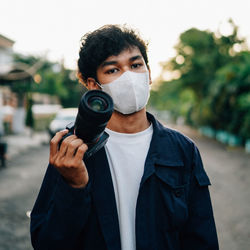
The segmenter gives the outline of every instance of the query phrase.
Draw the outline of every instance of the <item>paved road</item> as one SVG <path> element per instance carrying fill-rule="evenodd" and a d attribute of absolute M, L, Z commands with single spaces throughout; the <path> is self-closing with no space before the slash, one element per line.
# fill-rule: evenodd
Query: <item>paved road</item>
<path fill-rule="evenodd" d="M 30 149 L 22 154 L 11 159 L 8 163 L 8 167 L 4 169 L 0 169 L 0 250 L 28 250 L 33 249 L 31 246 L 29 232 L 29 219 L 26 214 L 27 211 L 31 210 L 39 189 L 46 168 L 48 157 L 48 146 L 41 146 L 33 149 Z"/>
<path fill-rule="evenodd" d="M 229 149 L 217 142 L 200 136 L 194 131 L 183 127 L 178 128 L 183 131 L 195 141 L 199 148 L 202 156 L 205 167 L 212 183 L 210 189 L 214 210 L 221 250 L 250 250 L 250 197 L 249 193 L 250 175 L 250 155 L 248 155 L 241 149 Z M 0 250 L 28 250 L 32 249 L 30 244 L 29 231 L 29 220 L 25 213 L 32 208 L 46 168 L 48 156 L 48 146 L 40 146 L 12 158 L 6 169 L 0 169 Z"/>

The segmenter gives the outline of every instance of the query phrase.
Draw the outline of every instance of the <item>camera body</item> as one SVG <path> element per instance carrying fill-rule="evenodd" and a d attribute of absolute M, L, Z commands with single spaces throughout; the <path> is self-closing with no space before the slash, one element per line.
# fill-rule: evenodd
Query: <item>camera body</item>
<path fill-rule="evenodd" d="M 62 141 L 67 137 L 73 134 L 75 134 L 78 138 L 82 139 L 84 143 L 88 144 L 88 149 L 85 153 L 84 158 L 85 159 L 89 158 L 105 145 L 108 139 L 109 135 L 104 131 L 107 124 L 114 110 L 112 98 L 106 93 L 100 90 L 89 90 L 83 95 L 79 104 L 78 111 L 76 118 L 75 123 L 69 123 L 66 128 L 70 131 L 62 138 L 59 144 L 59 148 Z"/>
<path fill-rule="evenodd" d="M 109 137 L 109 135 L 104 131 L 102 135 L 99 137 L 97 142 L 93 143 L 87 143 L 88 147 L 88 149 L 85 153 L 84 155 L 84 159 L 87 159 L 93 155 L 100 149 L 105 145 Z M 60 143 L 67 137 L 71 135 L 75 134 L 75 125 L 73 122 L 69 124 L 65 127 L 70 131 L 65 135 Z"/>

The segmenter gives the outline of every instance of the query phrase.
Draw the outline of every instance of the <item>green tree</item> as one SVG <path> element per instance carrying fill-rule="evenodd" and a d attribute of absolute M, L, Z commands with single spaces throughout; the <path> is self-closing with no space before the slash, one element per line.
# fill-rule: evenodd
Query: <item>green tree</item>
<path fill-rule="evenodd" d="M 216 74 L 215 78 L 213 82 L 213 89 L 210 91 L 211 95 L 211 108 L 214 112 L 213 118 L 211 124 L 214 128 L 227 130 L 229 132 L 241 135 L 244 138 L 250 137 L 250 125 L 249 121 L 250 117 L 250 59 L 250 52 L 245 52 L 239 53 L 233 62 L 227 64 L 219 69 Z"/>
<path fill-rule="evenodd" d="M 175 117 L 181 115 L 185 117 L 187 122 L 195 126 L 208 125 L 216 129 L 225 130 L 232 133 L 241 135 L 244 138 L 249 138 L 250 124 L 249 104 L 250 96 L 250 91 L 249 87 L 250 83 L 250 70 L 249 51 L 247 51 L 245 39 L 240 38 L 238 34 L 238 28 L 231 19 L 228 21 L 232 28 L 232 32 L 229 36 L 224 36 L 218 32 L 203 31 L 193 28 L 186 31 L 180 35 L 178 43 L 175 47 L 176 53 L 175 57 L 163 64 L 162 71 L 162 76 L 167 72 L 171 72 L 178 76 L 175 79 L 167 81 L 161 80 L 157 90 L 153 91 L 151 95 L 150 104 L 160 109 L 167 109 L 171 111 Z"/>
<path fill-rule="evenodd" d="M 38 62 L 42 62 L 40 67 L 37 71 L 29 80 L 16 82 L 11 86 L 14 92 L 18 93 L 35 92 L 58 96 L 61 103 L 64 107 L 75 107 L 78 105 L 81 96 L 85 90 L 84 87 L 79 84 L 76 78 L 74 71 L 65 68 L 62 63 L 58 63 L 52 62 L 47 59 L 43 57 L 27 56 L 16 54 L 15 56 L 15 60 L 19 65 L 27 67 L 31 67 Z"/>

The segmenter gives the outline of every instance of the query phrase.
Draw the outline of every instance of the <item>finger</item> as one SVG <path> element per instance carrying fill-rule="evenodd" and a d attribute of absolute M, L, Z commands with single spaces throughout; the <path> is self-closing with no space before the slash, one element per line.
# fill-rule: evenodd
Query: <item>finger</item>
<path fill-rule="evenodd" d="M 58 132 L 57 132 L 55 136 L 51 139 L 50 144 L 50 155 L 55 155 L 57 152 L 58 148 L 58 144 L 64 135 L 66 135 L 69 131 L 66 129 Z"/>
<path fill-rule="evenodd" d="M 78 138 L 74 135 L 71 135 L 67 137 L 62 141 L 60 148 L 58 152 L 58 156 L 59 158 L 63 157 L 66 153 L 71 142 L 77 139 Z"/>
<path fill-rule="evenodd" d="M 75 155 L 75 159 L 78 161 L 82 160 L 85 153 L 88 149 L 88 146 L 86 144 L 82 144 L 77 150 L 77 151 Z"/>
<path fill-rule="evenodd" d="M 83 143 L 83 141 L 82 140 L 78 138 L 79 139 L 76 139 L 70 142 L 67 149 L 66 156 L 67 157 L 72 158 L 75 154 L 78 147 L 80 147 Z"/>

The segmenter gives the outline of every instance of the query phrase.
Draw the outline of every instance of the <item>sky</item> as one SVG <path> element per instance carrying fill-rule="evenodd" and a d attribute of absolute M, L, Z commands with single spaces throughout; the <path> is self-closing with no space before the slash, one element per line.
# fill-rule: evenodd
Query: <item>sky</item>
<path fill-rule="evenodd" d="M 161 71 L 160 63 L 166 61 L 170 58 L 175 55 L 174 46 L 178 41 L 178 38 L 181 33 L 193 27 L 203 30 L 215 31 L 219 29 L 225 35 L 229 34 L 230 30 L 227 24 L 227 19 L 232 18 L 239 27 L 240 35 L 247 38 L 250 42 L 250 17 L 249 13 L 250 7 L 250 0 L 239 0 L 235 1 L 229 0 L 121 0 L 30 0 L 8 0 L 0 2 L 0 34 L 15 40 L 14 51 L 26 54 L 41 55 L 46 55 L 50 60 L 57 61 L 61 61 L 64 57 L 64 62 L 67 67 L 75 69 L 77 60 L 81 37 L 86 33 L 94 30 L 106 24 L 126 24 L 131 27 L 138 30 L 143 38 L 149 42 L 148 55 L 153 79 L 157 78 Z"/>

